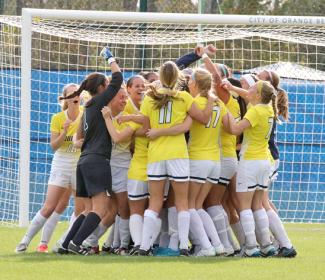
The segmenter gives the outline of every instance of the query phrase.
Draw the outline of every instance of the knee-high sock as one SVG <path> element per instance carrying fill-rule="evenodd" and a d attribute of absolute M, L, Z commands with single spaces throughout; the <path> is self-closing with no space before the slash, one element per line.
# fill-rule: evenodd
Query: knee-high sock
<path fill-rule="evenodd" d="M 119 248 L 120 246 L 120 238 L 119 225 L 120 217 L 117 215 L 115 219 L 114 230 L 113 249 L 114 248 Z"/>
<path fill-rule="evenodd" d="M 143 224 L 143 218 L 141 215 L 137 214 L 132 214 L 130 217 L 130 226 L 129 224 L 130 229 L 130 233 L 135 246 L 140 246 L 142 238 Z"/>
<path fill-rule="evenodd" d="M 212 219 L 216 228 L 221 242 L 225 248 L 232 248 L 228 238 L 227 230 L 223 212 L 224 210 L 222 206 L 221 205 L 217 205 L 215 206 L 209 207 L 207 210 L 208 213 Z"/>
<path fill-rule="evenodd" d="M 76 245 L 80 246 L 85 239 L 94 231 L 99 224 L 101 220 L 101 218 L 94 212 L 90 212 L 85 219 L 73 239 L 73 243 Z"/>
<path fill-rule="evenodd" d="M 231 229 L 228 216 L 226 211 L 223 209 L 224 216 L 227 232 L 228 239 L 230 243 L 235 251 L 240 249 L 240 248 L 236 241 L 234 240 L 233 235 L 232 229 Z"/>
<path fill-rule="evenodd" d="M 129 219 L 124 219 L 120 217 L 119 226 L 119 233 L 121 242 L 120 247 L 127 249 L 129 249 L 128 248 L 130 241 L 130 234 L 129 223 Z"/>
<path fill-rule="evenodd" d="M 105 246 L 108 247 L 113 247 L 114 236 L 115 226 L 115 222 L 111 227 L 109 233 L 105 242 L 104 243 Z"/>
<path fill-rule="evenodd" d="M 61 214 L 54 212 L 52 214 L 47 220 L 43 227 L 42 232 L 41 240 L 41 244 L 48 244 L 54 231 L 57 224 L 60 219 Z"/>
<path fill-rule="evenodd" d="M 199 215 L 196 210 L 197 209 L 189 209 L 190 217 L 190 232 L 192 233 L 194 241 L 195 239 L 198 240 L 199 240 L 199 244 L 203 249 L 207 249 L 211 247 L 212 246 L 206 233 L 201 219 Z"/>
<path fill-rule="evenodd" d="M 231 224 L 231 227 L 241 247 L 243 247 L 245 243 L 245 235 L 241 224 L 239 220 L 237 223 Z"/>
<path fill-rule="evenodd" d="M 252 248 L 256 247 L 257 243 L 255 233 L 255 224 L 253 214 L 251 209 L 247 209 L 240 212 L 240 221 L 242 225 L 245 236 L 245 244 L 247 248 Z"/>
<path fill-rule="evenodd" d="M 178 231 L 180 244 L 179 247 L 181 249 L 188 249 L 188 243 L 189 245 L 188 239 L 189 231 L 190 219 L 190 215 L 188 211 L 182 211 L 178 212 Z"/>
<path fill-rule="evenodd" d="M 158 213 L 149 209 L 146 209 L 144 215 L 144 221 L 143 228 L 142 239 L 140 248 L 143 250 L 150 250 L 151 240 L 152 239 L 155 231 L 155 229 L 157 226 L 157 221 Z"/>
<path fill-rule="evenodd" d="M 68 228 L 60 238 L 57 243 L 60 244 L 62 244 L 66 238 L 66 237 L 70 230 L 73 225 L 73 224 L 77 218 L 75 215 L 75 213 L 73 212 L 70 217 L 69 226 Z"/>
<path fill-rule="evenodd" d="M 46 220 L 48 219 L 41 215 L 40 211 L 39 210 L 32 220 L 30 225 L 29 226 L 27 231 L 21 242 L 27 245 L 31 242 L 32 238 L 36 235 L 46 222 Z"/>
<path fill-rule="evenodd" d="M 97 247 L 98 245 L 99 239 L 104 235 L 108 228 L 104 225 L 101 223 L 100 223 L 90 236 L 82 243 L 88 245 L 86 246 Z"/>
<path fill-rule="evenodd" d="M 280 247 L 292 248 L 292 244 L 282 223 L 277 213 L 272 209 L 271 209 L 266 212 L 268 216 L 270 229 L 274 236 L 276 240 L 280 243 Z"/>
<path fill-rule="evenodd" d="M 168 247 L 170 239 L 169 240 L 168 227 L 168 210 L 167 208 L 163 208 L 161 212 L 161 217 L 162 221 L 161 230 L 160 234 L 159 247 Z"/>
<path fill-rule="evenodd" d="M 86 218 L 85 215 L 81 214 L 76 218 L 76 219 L 73 224 L 65 239 L 62 243 L 62 247 L 64 248 L 68 248 L 69 243 L 74 237 L 78 231 L 82 224 L 85 218 Z"/>
<path fill-rule="evenodd" d="M 156 225 L 154 231 L 153 236 L 151 240 L 151 244 L 150 245 L 152 246 L 157 243 L 154 242 L 157 242 L 158 237 L 160 233 L 162 222 L 162 221 L 158 216 L 156 220 Z"/>
<path fill-rule="evenodd" d="M 177 212 L 176 207 L 172 207 L 168 208 L 168 223 L 170 239 L 168 247 L 173 250 L 178 250 L 179 245 L 178 226 L 178 216 Z"/>
<path fill-rule="evenodd" d="M 219 238 L 218 233 L 214 224 L 210 216 L 206 211 L 202 209 L 199 209 L 197 210 L 198 214 L 199 214 L 204 226 L 204 228 L 213 246 L 216 247 L 221 245 L 221 242 Z"/>

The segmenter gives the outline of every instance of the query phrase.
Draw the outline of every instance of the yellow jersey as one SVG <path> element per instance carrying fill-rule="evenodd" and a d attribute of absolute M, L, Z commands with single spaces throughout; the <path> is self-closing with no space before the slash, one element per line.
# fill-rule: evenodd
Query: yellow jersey
<path fill-rule="evenodd" d="M 244 160 L 267 160 L 270 158 L 269 155 L 268 143 L 272 129 L 274 120 L 274 115 L 273 110 L 271 105 L 267 104 L 257 104 L 259 105 L 252 106 L 247 112 L 244 117 L 246 119 L 250 122 L 251 126 L 244 131 L 244 137 L 242 146 L 240 154 Z"/>
<path fill-rule="evenodd" d="M 131 148 L 132 137 L 130 137 L 130 138 L 122 142 L 118 143 L 114 143 L 112 139 L 112 147 L 111 160 L 110 162 L 111 166 L 119 167 L 128 168 L 130 163 L 131 157 L 130 146 Z M 112 119 L 114 127 L 115 127 L 118 132 L 120 132 L 129 127 L 130 128 L 134 131 L 138 128 L 137 124 L 133 122 L 127 122 L 120 124 L 117 121 L 117 117 L 121 115 L 129 115 L 123 111 L 119 115 Z"/>
<path fill-rule="evenodd" d="M 128 172 L 128 179 L 136 180 L 141 181 L 147 181 L 147 169 L 148 155 L 148 151 L 149 139 L 144 136 L 136 136 L 135 139 L 134 153 L 131 160 Z M 140 113 L 138 109 L 135 105 L 130 97 L 129 97 L 126 105 L 124 111 L 129 114 L 138 114 Z M 139 129 L 142 125 L 138 124 L 136 129 Z"/>
<path fill-rule="evenodd" d="M 236 157 L 237 159 L 236 150 L 236 136 L 228 133 L 222 125 L 221 127 L 221 131 L 220 135 L 221 141 L 221 145 L 222 157 L 232 157 L 230 158 Z M 231 95 L 229 99 L 229 100 L 225 106 L 235 119 L 237 121 L 239 121 L 241 116 L 240 114 L 240 110 L 239 105 L 235 98 L 234 99 Z"/>
<path fill-rule="evenodd" d="M 73 135 L 77 132 L 82 115 L 82 107 L 80 107 L 80 112 L 78 116 L 75 121 L 71 123 L 66 134 L 63 144 L 59 147 L 58 152 L 69 153 L 76 153 L 80 156 L 80 149 L 76 149 L 73 144 Z M 51 121 L 50 129 L 51 133 L 56 133 L 61 134 L 64 130 L 63 126 L 66 120 L 68 119 L 67 110 L 66 110 L 64 111 L 63 111 L 53 115 Z"/>
<path fill-rule="evenodd" d="M 132 97 L 129 97 L 126 103 L 124 110 L 125 113 L 130 114 L 138 114 L 139 112 L 139 110 L 134 103 L 131 98 Z"/>
<path fill-rule="evenodd" d="M 168 128 L 183 123 L 194 101 L 193 97 L 188 93 L 184 91 L 179 91 L 166 105 L 159 109 L 156 110 L 154 100 L 150 97 L 146 95 L 140 109 L 141 113 L 150 119 L 150 124 L 152 128 Z M 148 157 L 148 163 L 157 162 L 164 160 L 167 160 L 181 158 L 188 158 L 188 152 L 184 134 L 181 134 L 173 136 L 162 136 L 149 142 Z"/>
<path fill-rule="evenodd" d="M 220 130 L 222 119 L 227 113 L 224 103 L 220 101 L 215 103 L 213 107 L 213 111 L 212 116 L 208 124 L 204 125 L 194 120 L 190 130 L 189 151 L 189 158 L 192 160 L 207 160 L 220 161 Z M 206 106 L 208 101 L 206 97 L 198 96 L 194 98 L 194 101 L 197 105 L 199 109 L 203 110 Z"/>

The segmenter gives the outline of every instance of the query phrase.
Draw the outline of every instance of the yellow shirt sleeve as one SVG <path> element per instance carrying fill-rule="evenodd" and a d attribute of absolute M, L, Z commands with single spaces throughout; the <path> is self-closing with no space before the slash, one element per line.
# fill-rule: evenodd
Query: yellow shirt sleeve
<path fill-rule="evenodd" d="M 60 133 L 60 123 L 58 118 L 57 115 L 53 115 L 51 120 L 50 131 L 56 133 Z"/>
<path fill-rule="evenodd" d="M 254 107 L 251 107 L 247 112 L 244 117 L 246 119 L 250 122 L 251 126 L 251 127 L 255 127 L 257 125 L 258 121 L 258 116 L 257 112 Z"/>
<path fill-rule="evenodd" d="M 145 96 L 145 97 L 142 103 L 141 102 L 140 113 L 143 114 L 145 116 L 149 117 L 150 113 L 150 105 L 149 103 L 151 98 L 147 96 Z"/>

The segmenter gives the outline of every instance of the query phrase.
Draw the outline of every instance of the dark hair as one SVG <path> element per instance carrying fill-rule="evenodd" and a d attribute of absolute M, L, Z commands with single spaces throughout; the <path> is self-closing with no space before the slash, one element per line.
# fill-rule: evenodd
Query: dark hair
<path fill-rule="evenodd" d="M 89 92 L 90 95 L 93 96 L 97 94 L 98 87 L 101 85 L 103 85 L 104 87 L 106 80 L 107 82 L 107 77 L 103 74 L 95 72 L 90 74 L 82 81 L 82 82 L 78 90 L 76 91 L 72 94 L 66 97 L 60 97 L 60 100 L 63 100 L 73 98 L 80 95 L 84 90 Z"/>
<path fill-rule="evenodd" d="M 126 86 L 127 88 L 132 87 L 132 85 L 135 79 L 139 78 L 140 79 L 144 81 L 144 77 L 141 75 L 135 75 L 131 77 L 127 80 Z"/>

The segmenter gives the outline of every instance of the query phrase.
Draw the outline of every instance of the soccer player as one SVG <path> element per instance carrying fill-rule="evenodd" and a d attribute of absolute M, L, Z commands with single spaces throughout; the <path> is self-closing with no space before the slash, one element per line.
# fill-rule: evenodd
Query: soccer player
<path fill-rule="evenodd" d="M 267 256 L 275 255 L 276 251 L 271 242 L 270 238 L 268 217 L 262 203 L 265 189 L 267 189 L 271 167 L 268 152 L 268 143 L 274 121 L 277 119 L 276 98 L 276 91 L 269 82 L 259 81 L 249 89 L 248 100 L 252 105 L 248 110 L 243 119 L 237 123 L 231 115 L 229 117 L 229 126 L 231 134 L 238 135 L 244 132 L 244 139 L 241 150 L 237 178 L 236 187 L 238 203 L 238 209 L 240 212 L 240 219 L 245 235 L 245 243 L 244 256 L 250 257 Z M 257 249 L 257 244 L 255 232 L 255 228 L 260 234 L 260 240 L 261 250 Z M 272 106 L 269 104 L 272 100 Z"/>
<path fill-rule="evenodd" d="M 60 217 L 61 212 L 54 212 L 60 208 L 63 213 L 63 207 L 57 207 L 61 199 L 67 200 L 70 192 L 69 188 L 76 189 L 76 177 L 75 175 L 77 163 L 80 154 L 80 150 L 75 148 L 72 139 L 78 128 L 82 113 L 80 109 L 80 99 L 78 95 L 63 102 L 62 112 L 53 115 L 50 128 L 51 134 L 51 140 L 50 145 L 55 152 L 53 157 L 46 199 L 42 208 L 37 213 L 33 219 L 25 235 L 16 248 L 16 252 L 19 253 L 26 251 L 28 246 L 32 239 L 50 218 L 52 229 L 44 233 L 42 239 L 43 241 L 38 248 L 38 252 L 47 252 L 47 243 Z M 79 87 L 74 84 L 67 84 L 63 90 L 63 97 L 71 96 Z M 68 203 L 64 200 L 63 204 Z"/>
<path fill-rule="evenodd" d="M 189 200 L 190 224 L 190 230 L 194 238 L 200 241 L 200 245 L 201 249 L 194 255 L 199 256 L 209 256 L 220 255 L 224 253 L 224 248 L 219 239 L 218 233 L 210 216 L 203 208 L 203 203 L 211 188 L 218 183 L 220 172 L 220 158 L 219 139 L 221 122 L 227 122 L 227 112 L 223 103 L 220 101 L 214 103 L 212 116 L 209 122 L 205 125 L 198 122 L 194 121 L 190 131 L 189 151 L 190 167 Z M 209 92 L 211 90 L 212 76 L 207 70 L 201 69 L 195 69 L 189 81 L 190 94 L 194 97 L 194 101 L 201 110 L 206 106 Z M 203 57 L 204 61 L 209 59 L 206 54 Z"/>
<path fill-rule="evenodd" d="M 221 140 L 221 168 L 219 180 L 217 186 L 212 188 L 204 204 L 207 211 L 213 220 L 221 241 L 225 249 L 226 256 L 231 256 L 237 248 L 232 236 L 232 232 L 229 223 L 228 215 L 224 208 L 222 203 L 225 198 L 226 191 L 229 185 L 230 181 L 236 173 L 238 163 L 236 151 L 236 143 L 237 141 L 236 136 L 230 134 L 223 124 L 221 128 L 220 138 Z M 222 64 L 214 65 L 208 61 L 205 64 L 206 69 L 212 73 L 214 78 L 214 89 L 219 98 L 225 105 L 228 110 L 236 120 L 240 120 L 241 117 L 239 105 L 237 101 L 227 90 L 222 87 L 222 81 L 229 77 L 230 71 L 226 66 Z"/>
<path fill-rule="evenodd" d="M 144 220 L 142 240 L 139 252 L 140 255 L 146 255 L 150 254 L 150 247 L 154 233 L 160 225 L 158 225 L 158 216 L 162 208 L 164 193 L 164 187 L 167 177 L 171 182 L 175 194 L 175 202 L 178 213 L 178 226 L 180 247 L 180 254 L 188 257 L 188 236 L 190 219 L 188 209 L 188 198 L 189 162 L 187 149 L 184 134 L 169 136 L 161 136 L 149 143 L 148 158 L 148 167 L 149 191 L 150 196 L 148 209 L 144 212 Z M 185 120 L 187 113 L 193 118 L 201 121 L 206 124 L 209 120 L 212 110 L 214 98 L 210 98 L 206 108 L 203 113 L 193 102 L 193 98 L 188 93 L 175 90 L 179 76 L 179 71 L 175 63 L 169 61 L 160 66 L 159 77 L 162 87 L 158 90 L 154 87 L 150 87 L 141 106 L 141 113 L 146 116 L 151 128 L 160 128 L 172 126 Z"/>
<path fill-rule="evenodd" d="M 123 81 L 123 77 L 119 67 L 112 54 L 108 48 L 104 48 L 101 53 L 111 66 L 112 74 L 112 78 L 109 84 L 105 75 L 98 73 L 92 73 L 88 75 L 79 88 L 73 95 L 78 97 L 83 90 L 87 90 L 92 97 L 85 106 L 83 121 L 77 134 L 77 139 L 84 139 L 81 151 L 81 155 L 77 167 L 77 196 L 91 199 L 91 209 L 89 213 L 85 212 L 79 216 L 76 220 L 62 245 L 62 249 L 77 254 L 88 254 L 88 250 L 82 247 L 82 243 L 96 228 L 106 213 L 110 203 L 112 191 L 112 183 L 110 161 L 112 145 L 110 136 L 107 130 L 105 122 L 101 112 L 102 108 L 107 105 L 119 91 Z"/>

